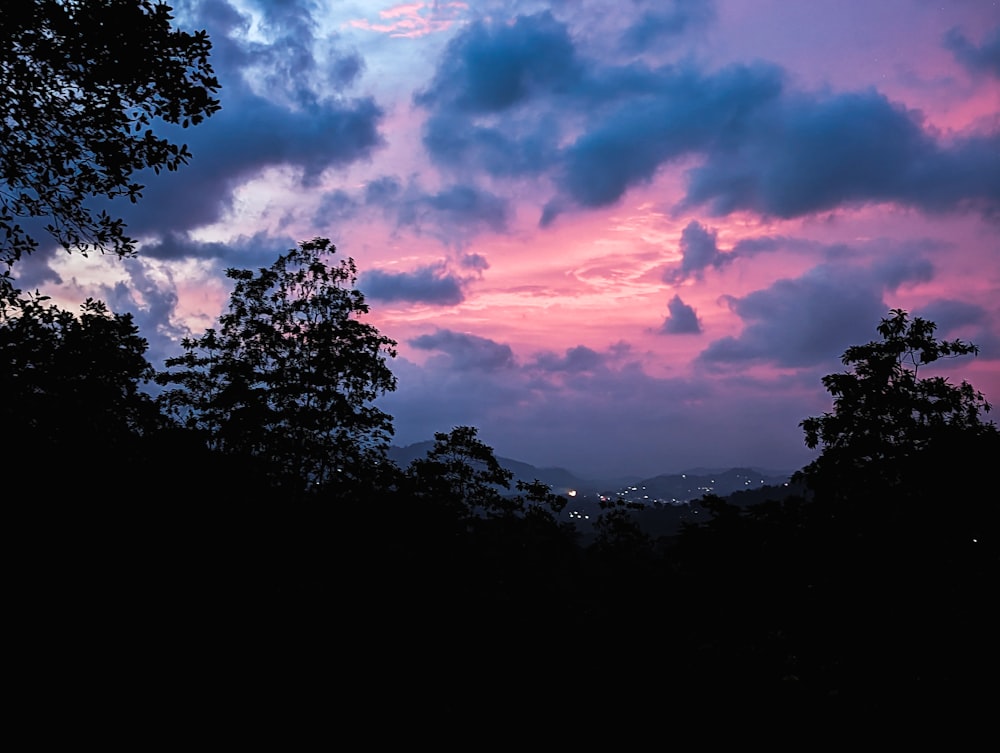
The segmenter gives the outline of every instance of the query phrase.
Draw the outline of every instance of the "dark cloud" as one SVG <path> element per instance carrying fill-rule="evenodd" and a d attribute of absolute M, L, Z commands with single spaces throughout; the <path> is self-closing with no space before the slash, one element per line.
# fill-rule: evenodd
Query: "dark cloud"
<path fill-rule="evenodd" d="M 403 190 L 403 186 L 399 179 L 393 176 L 383 176 L 367 183 L 364 192 L 364 199 L 366 204 L 370 204 L 382 206 L 396 200 Z"/>
<path fill-rule="evenodd" d="M 977 46 L 956 28 L 949 30 L 944 37 L 944 46 L 952 52 L 956 59 L 970 71 L 977 74 L 986 73 L 1000 78 L 1000 25 L 987 34 L 984 38 L 982 44 Z"/>
<path fill-rule="evenodd" d="M 714 144 L 703 164 L 690 171 L 685 207 L 707 205 L 716 216 L 743 209 L 783 219 L 831 209 L 841 205 L 895 200 L 927 210 L 953 209 L 969 203 L 995 207 L 1000 201 L 1000 135 L 974 136 L 948 145 L 939 143 L 923 129 L 919 115 L 893 103 L 875 91 L 824 96 L 792 94 L 757 110 L 736 142 Z"/>
<path fill-rule="evenodd" d="M 148 344 L 147 359 L 156 368 L 162 368 L 165 358 L 179 354 L 180 349 L 178 343 L 191 333 L 173 321 L 179 297 L 172 281 L 160 282 L 151 278 L 141 258 L 126 261 L 125 269 L 128 273 L 129 283 L 119 282 L 111 287 L 105 287 L 102 296 L 111 310 L 117 313 L 131 313 L 136 325 Z"/>
<path fill-rule="evenodd" d="M 717 232 L 707 228 L 696 221 L 691 221 L 682 232 L 680 242 L 682 260 L 679 268 L 667 270 L 664 274 L 664 281 L 674 283 L 693 278 L 700 279 L 707 268 L 720 268 L 733 259 L 733 253 L 722 253 L 717 247 Z"/>
<path fill-rule="evenodd" d="M 459 185 L 450 187 L 438 193 L 424 197 L 418 203 L 439 214 L 449 222 L 465 227 L 481 225 L 498 232 L 504 231 L 508 220 L 508 205 L 507 201 L 491 193 L 467 185 Z"/>
<path fill-rule="evenodd" d="M 409 341 L 410 345 L 421 350 L 438 351 L 446 355 L 451 368 L 459 371 L 476 370 L 489 372 L 511 368 L 515 365 L 513 353 L 509 345 L 498 343 L 491 339 L 465 333 L 461 333 L 446 329 L 442 329 L 430 334 L 421 335 Z"/>
<path fill-rule="evenodd" d="M 278 9 L 264 3 L 265 21 L 274 38 L 266 42 L 249 41 L 241 35 L 249 28 L 249 20 L 227 3 L 214 0 L 193 5 L 191 23 L 206 28 L 213 43 L 212 64 L 221 83 L 221 111 L 192 129 L 164 127 L 161 134 L 187 144 L 193 156 L 189 164 L 172 173 L 138 177 L 147 184 L 142 201 L 124 213 L 130 234 L 141 236 L 188 230 L 217 221 L 232 205 L 234 189 L 266 168 L 288 166 L 299 173 L 303 185 L 313 185 L 324 170 L 367 159 L 384 142 L 379 130 L 384 113 L 371 97 L 345 98 L 329 78 L 344 80 L 348 68 L 362 65 L 352 52 L 337 52 L 335 44 L 316 38 L 307 5 L 287 2 Z M 332 74 L 318 56 L 321 48 L 334 58 Z M 270 80 L 261 71 L 278 78 Z"/>
<path fill-rule="evenodd" d="M 319 205 L 313 217 L 314 223 L 319 226 L 326 226 L 332 221 L 338 221 L 352 218 L 357 214 L 359 207 L 358 201 L 343 189 L 336 189 L 323 195 Z"/>
<path fill-rule="evenodd" d="M 561 127 L 547 119 L 508 123 L 502 128 L 473 123 L 464 113 L 446 111 L 430 115 L 424 128 L 423 144 L 438 164 L 458 171 L 470 167 L 483 170 L 492 176 L 509 177 L 536 175 L 555 164 L 559 153 L 558 135 Z"/>
<path fill-rule="evenodd" d="M 814 411 L 818 379 L 784 378 L 766 383 L 739 376 L 720 380 L 659 378 L 648 375 L 637 361 L 626 357 L 629 350 L 624 344 L 608 350 L 621 356 L 614 359 L 583 346 L 568 349 L 564 356 L 551 353 L 519 364 L 510 361 L 506 347 L 488 340 L 478 344 L 488 359 L 496 351 L 497 368 L 455 368 L 448 356 L 430 359 L 421 367 L 400 356 L 391 365 L 399 381 L 397 391 L 380 398 L 380 406 L 396 418 L 397 441 L 402 444 L 426 440 L 454 425 L 474 425 L 497 454 L 545 466 L 563 466 L 586 478 L 680 472 L 698 466 L 754 465 L 795 470 L 815 455 L 806 449 L 797 422 Z M 590 370 L 569 370 L 580 356 Z M 710 449 L 697 437 L 710 437 Z M 544 361 L 554 368 L 546 370 L 539 366 Z"/>
<path fill-rule="evenodd" d="M 13 278 L 15 287 L 26 293 L 44 289 L 46 283 L 62 284 L 62 278 L 56 270 L 52 268 L 51 264 L 58 254 L 64 253 L 60 246 L 47 244 L 40 244 L 32 253 L 22 256 L 10 271 Z M 44 230 L 32 237 L 44 237 Z M 20 222 L 23 227 L 29 222 Z"/>
<path fill-rule="evenodd" d="M 480 21 L 472 24 L 452 40 L 446 50 L 436 75 L 428 88 L 416 94 L 414 100 L 418 105 L 480 114 L 500 112 L 509 109 L 534 96 L 544 96 L 566 90 L 576 82 L 580 74 L 574 48 L 565 26 L 554 19 L 549 11 L 534 15 L 517 17 L 513 24 L 490 24 Z"/>
<path fill-rule="evenodd" d="M 684 302 L 676 293 L 668 303 L 668 315 L 665 319 L 659 331 L 663 334 L 700 334 L 702 330 L 695 310 Z"/>
<path fill-rule="evenodd" d="M 638 19 L 624 31 L 620 43 L 621 48 L 628 52 L 637 53 L 656 48 L 661 44 L 688 31 L 692 28 L 702 26 L 713 20 L 715 16 L 714 2 L 710 0 L 674 0 L 670 2 L 658 2 L 653 9 L 644 11 Z"/>
<path fill-rule="evenodd" d="M 463 255 L 460 259 L 460 264 L 464 267 L 480 272 L 487 270 L 490 266 L 487 259 L 482 255 L 474 253 L 469 253 Z"/>
<path fill-rule="evenodd" d="M 910 313 L 914 316 L 918 316 L 937 324 L 936 336 L 947 339 L 958 338 L 971 343 L 980 349 L 976 359 L 991 360 L 1000 359 L 1000 331 L 996 330 L 991 319 L 991 313 L 982 307 L 968 302 L 954 299 L 936 299 Z"/>
<path fill-rule="evenodd" d="M 575 373 L 592 371 L 603 366 L 606 358 L 599 353 L 585 346 L 580 345 L 567 349 L 564 355 L 560 356 L 551 352 L 542 353 L 537 356 L 534 363 L 535 367 L 548 372 L 566 372 Z"/>
<path fill-rule="evenodd" d="M 155 240 L 143 243 L 140 248 L 140 257 L 163 260 L 177 260 L 191 258 L 216 261 L 221 271 L 229 267 L 252 269 L 269 266 L 276 260 L 278 256 L 297 246 L 297 241 L 291 237 L 273 236 L 263 231 L 250 236 L 242 236 L 227 242 L 204 242 L 196 241 L 181 233 L 169 233 Z"/>
<path fill-rule="evenodd" d="M 429 110 L 424 139 L 430 155 L 441 166 L 500 177 L 552 176 L 558 193 L 543 205 L 541 225 L 548 225 L 568 209 L 606 206 L 616 202 L 630 189 L 651 182 L 664 165 L 696 157 L 701 162 L 687 173 L 686 197 L 677 208 L 681 212 L 703 207 L 717 217 L 741 210 L 778 218 L 791 218 L 853 205 L 893 201 L 931 212 L 973 208 L 989 213 L 1000 211 L 1000 133 L 981 133 L 954 139 L 927 130 L 920 114 L 891 101 L 874 89 L 850 92 L 806 92 L 789 89 L 784 70 L 770 63 L 734 64 L 710 72 L 691 62 L 653 68 L 637 60 L 623 66 L 604 63 L 578 55 L 567 29 L 549 14 L 519 17 L 510 24 L 479 22 L 457 36 L 442 58 L 431 84 L 415 101 Z M 627 35 L 637 46 L 656 35 L 679 31 L 706 12 L 699 3 L 676 2 L 668 6 L 656 5 Z M 952 35 L 952 46 L 984 67 L 993 59 L 994 36 L 978 47 L 958 44 L 964 38 Z"/>
<path fill-rule="evenodd" d="M 939 332 L 945 332 L 971 324 L 982 324 L 988 320 L 989 314 L 983 307 L 963 301 L 952 299 L 938 299 L 923 306 L 918 310 L 913 312 L 913 316 L 918 316 L 935 323 L 938 327 Z"/>
<path fill-rule="evenodd" d="M 741 143 L 753 113 L 778 97 L 782 90 L 783 73 L 775 65 L 755 64 L 730 66 L 707 76 L 687 66 L 647 70 L 633 66 L 634 91 L 627 100 L 606 111 L 597 113 L 586 132 L 565 150 L 563 166 L 558 181 L 564 193 L 577 203 L 588 208 L 613 204 L 630 188 L 650 181 L 661 166 L 670 161 L 692 153 L 703 153 Z"/>
<path fill-rule="evenodd" d="M 398 226 L 407 226 L 419 231 L 426 229 L 440 237 L 445 244 L 483 230 L 502 232 L 506 230 L 510 215 L 510 205 L 507 199 L 472 185 L 454 184 L 436 192 L 428 192 L 412 181 L 405 187 L 397 177 L 384 176 L 367 184 L 364 190 L 364 203 L 368 206 L 379 207 L 387 216 L 394 217 Z"/>
<path fill-rule="evenodd" d="M 713 342 L 697 357 L 700 364 L 713 366 L 770 363 L 784 367 L 805 367 L 837 362 L 845 347 L 870 340 L 875 325 L 887 311 L 882 299 L 883 285 L 865 268 L 837 268 L 825 265 L 814 268 L 799 278 L 778 280 L 769 288 L 753 292 L 741 298 L 728 298 L 730 308 L 745 322 L 741 335 L 726 337 Z"/>
<path fill-rule="evenodd" d="M 461 279 L 449 273 L 443 263 L 422 267 L 410 272 L 392 272 L 376 269 L 364 272 L 359 276 L 358 285 L 367 298 L 390 302 L 395 301 L 428 303 L 439 305 L 455 305 L 464 301 L 464 296 Z"/>
<path fill-rule="evenodd" d="M 934 278 L 934 268 L 932 263 L 925 258 L 906 254 L 894 254 L 878 259 L 873 265 L 873 272 L 876 278 L 880 280 L 888 291 L 894 291 L 906 283 L 928 282 Z"/>

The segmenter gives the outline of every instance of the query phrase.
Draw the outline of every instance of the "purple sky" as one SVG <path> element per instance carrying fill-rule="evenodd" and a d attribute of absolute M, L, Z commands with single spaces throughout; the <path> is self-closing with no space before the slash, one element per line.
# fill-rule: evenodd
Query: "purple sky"
<path fill-rule="evenodd" d="M 875 338 L 878 320 L 894 307 L 936 321 L 940 337 L 971 339 L 982 353 L 944 364 L 953 381 L 967 379 L 994 402 L 1000 395 L 1000 3 L 989 0 L 700 0 L 405 3 L 204 0 L 176 5 L 179 26 L 207 29 L 214 44 L 213 64 L 223 85 L 221 113 L 183 135 L 195 158 L 180 172 L 151 177 L 140 205 L 117 207 L 142 242 L 135 260 L 87 259 L 43 249 L 15 269 L 22 287 L 38 287 L 69 307 L 92 295 L 136 316 L 158 367 L 183 336 L 211 326 L 228 301 L 225 267 L 264 267 L 299 240 L 327 236 L 358 265 L 375 326 L 399 342 L 398 390 L 381 403 L 395 418 L 397 445 L 421 441 L 457 425 L 474 425 L 498 454 L 594 477 L 740 465 L 792 471 L 811 459 L 798 423 L 831 407 L 819 378 L 839 369 L 843 349 Z"/>

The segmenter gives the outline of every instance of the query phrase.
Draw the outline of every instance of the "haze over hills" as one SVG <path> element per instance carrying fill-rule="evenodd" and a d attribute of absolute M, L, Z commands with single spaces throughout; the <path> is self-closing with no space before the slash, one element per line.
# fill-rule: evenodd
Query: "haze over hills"
<path fill-rule="evenodd" d="M 671 504 L 684 503 L 710 493 L 722 496 L 768 486 L 782 486 L 788 482 L 793 472 L 777 471 L 746 467 L 725 469 L 695 468 L 681 473 L 665 474 L 649 477 L 584 478 L 567 469 L 558 467 L 537 467 L 524 461 L 498 456 L 499 463 L 514 474 L 512 488 L 516 482 L 538 480 L 550 486 L 553 492 L 577 500 L 621 497 L 629 501 Z M 407 467 L 414 459 L 423 458 L 434 444 L 431 440 L 401 447 L 394 446 L 389 449 L 389 457 L 401 467 Z"/>

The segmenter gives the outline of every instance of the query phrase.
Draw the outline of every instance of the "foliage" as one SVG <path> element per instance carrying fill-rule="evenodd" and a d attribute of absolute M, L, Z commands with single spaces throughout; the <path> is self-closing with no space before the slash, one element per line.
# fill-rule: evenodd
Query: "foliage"
<path fill-rule="evenodd" d="M 919 318 L 909 319 L 905 311 L 895 308 L 877 327 L 882 340 L 848 348 L 841 359 L 849 371 L 825 376 L 822 383 L 834 398 L 833 411 L 801 421 L 808 447 L 822 446 L 822 454 L 798 475 L 814 486 L 847 484 L 856 490 L 899 483 L 909 463 L 931 449 L 965 439 L 997 433 L 995 425 L 983 419 L 991 407 L 983 395 L 965 381 L 955 386 L 942 376 L 919 377 L 920 368 L 937 360 L 979 353 L 975 345 L 957 340 L 947 341 L 934 339 L 935 323 Z"/>
<path fill-rule="evenodd" d="M 275 264 L 257 271 L 230 269 L 226 275 L 235 282 L 227 314 L 220 316 L 220 327 L 183 341 L 183 354 L 166 361 L 167 370 L 156 375 L 159 385 L 179 385 L 160 394 L 161 405 L 185 426 L 203 433 L 210 447 L 230 455 L 256 458 L 271 469 L 274 482 L 300 489 L 325 487 L 342 491 L 355 489 L 383 463 L 392 431 L 391 417 L 372 405 L 375 398 L 395 388 L 395 379 L 385 359 L 395 356 L 395 342 L 358 318 L 369 310 L 361 292 L 355 288 L 356 268 L 350 257 L 330 266 L 324 259 L 336 250 L 328 239 L 317 238 L 279 256 Z"/>
<path fill-rule="evenodd" d="M 499 464 L 492 448 L 479 439 L 477 428 L 469 426 L 457 426 L 449 432 L 435 432 L 435 444 L 428 452 L 425 458 L 414 460 L 408 468 L 408 474 L 420 497 L 460 509 L 465 516 L 473 516 L 480 512 L 490 515 L 509 513 L 516 503 L 499 491 L 509 489 L 513 473 Z"/>
<path fill-rule="evenodd" d="M 142 388 L 153 376 L 154 370 L 145 357 L 147 346 L 129 314 L 111 314 L 104 303 L 88 298 L 77 315 L 53 305 L 44 305 L 48 298 L 36 295 L 12 301 L 0 314 L 0 420 L 17 451 L 27 454 L 54 452 L 92 443 L 108 452 L 127 450 L 135 439 L 159 425 L 158 409 Z"/>
<path fill-rule="evenodd" d="M 10 268 L 20 257 L 38 247 L 37 237 L 18 223 L 19 218 L 47 218 L 46 231 L 66 250 L 110 252 L 123 257 L 134 252 L 134 240 L 126 236 L 124 223 L 105 211 L 95 212 L 90 201 L 126 197 L 134 204 L 144 187 L 135 181 L 135 173 L 148 168 L 174 170 L 189 160 L 188 148 L 153 134 L 156 121 L 187 127 L 218 111 L 220 103 L 211 96 L 220 88 L 208 59 L 211 44 L 204 31 L 189 33 L 172 28 L 172 8 L 151 0 L 29 0 L 7 5 L 0 17 L 0 87 L 3 91 L 3 116 L 0 120 L 0 259 L 7 267 L 0 281 L 10 289 Z"/>

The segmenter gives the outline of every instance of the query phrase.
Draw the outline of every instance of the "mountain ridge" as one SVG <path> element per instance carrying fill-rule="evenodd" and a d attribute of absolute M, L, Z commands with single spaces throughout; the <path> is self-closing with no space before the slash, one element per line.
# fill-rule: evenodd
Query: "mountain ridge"
<path fill-rule="evenodd" d="M 724 468 L 697 467 L 678 473 L 664 473 L 646 477 L 636 475 L 604 478 L 584 478 L 572 471 L 562 467 L 541 467 L 513 458 L 497 456 L 498 463 L 513 473 L 512 486 L 518 481 L 528 482 L 537 480 L 550 486 L 554 493 L 584 499 L 617 496 L 633 501 L 686 502 L 709 493 L 725 496 L 740 491 L 768 486 L 779 486 L 788 482 L 794 471 L 779 471 L 747 466 Z M 428 440 L 403 446 L 391 445 L 388 457 L 403 468 L 416 459 L 423 458 L 434 445 L 433 441 Z"/>

